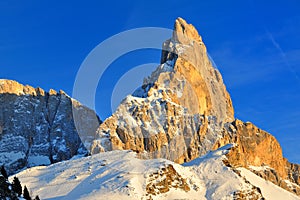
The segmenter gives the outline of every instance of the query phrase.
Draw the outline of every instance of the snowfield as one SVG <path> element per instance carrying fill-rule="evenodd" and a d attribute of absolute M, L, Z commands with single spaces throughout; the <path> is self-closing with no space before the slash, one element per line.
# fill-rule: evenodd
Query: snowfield
<path fill-rule="evenodd" d="M 278 186 L 256 175 L 250 171 L 244 168 L 239 168 L 239 169 L 241 172 L 242 176 L 244 176 L 250 183 L 254 184 L 261 189 L 263 196 L 267 199 L 276 199 L 280 200 L 291 199 L 297 200 L 300 198 L 299 197 L 285 190 L 284 190 Z"/>
<path fill-rule="evenodd" d="M 23 186 L 26 185 L 30 188 L 33 195 L 39 195 L 41 199 L 55 200 L 66 199 L 103 199 L 107 200 L 114 199 L 209 199 L 215 200 L 226 199 L 234 199 L 238 191 L 243 191 L 251 199 L 252 195 L 262 195 L 252 186 L 254 185 L 260 188 L 265 199 L 299 199 L 298 197 L 282 189 L 275 185 L 260 178 L 248 170 L 240 167 L 241 177 L 230 168 L 224 165 L 223 160 L 226 159 L 225 155 L 231 147 L 231 145 L 227 145 L 215 151 L 210 152 L 204 156 L 187 163 L 180 165 L 164 159 L 142 160 L 138 158 L 137 154 L 131 151 L 114 151 L 97 154 L 89 157 L 80 158 L 62 162 L 47 166 L 34 167 L 23 171 L 16 175 L 20 179 Z M 246 183 L 245 178 L 250 182 Z"/>

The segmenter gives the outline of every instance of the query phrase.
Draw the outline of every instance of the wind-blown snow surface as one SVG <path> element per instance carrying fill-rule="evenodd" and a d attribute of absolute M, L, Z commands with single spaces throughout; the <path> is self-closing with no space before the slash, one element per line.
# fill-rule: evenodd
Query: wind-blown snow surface
<path fill-rule="evenodd" d="M 293 199 L 297 200 L 300 198 L 299 197 L 285 190 L 284 190 L 278 186 L 256 175 L 250 171 L 244 168 L 239 168 L 240 172 L 241 170 L 241 175 L 245 177 L 250 183 L 254 184 L 261 189 L 263 195 L 266 199 L 270 199 L 274 200 L 279 199 L 277 200 Z"/>
<path fill-rule="evenodd" d="M 215 151 L 209 153 L 205 156 L 183 165 L 176 164 L 170 161 L 163 159 L 143 160 L 139 159 L 135 153 L 130 151 L 114 151 L 102 153 L 87 157 L 62 162 L 45 167 L 36 167 L 25 170 L 16 175 L 21 181 L 23 185 L 27 185 L 32 191 L 34 195 L 38 195 L 43 199 L 53 200 L 62 199 L 148 199 L 156 199 L 233 199 L 235 191 L 248 191 L 254 188 L 251 184 L 245 183 L 244 179 L 233 172 L 231 168 L 225 166 L 222 161 L 231 146 L 226 146 Z M 148 186 L 156 184 L 156 188 L 165 187 L 158 183 L 166 183 L 163 181 L 168 176 L 163 169 L 170 165 L 174 168 L 173 177 L 180 178 L 173 181 L 167 186 L 167 190 L 153 194 L 147 190 Z M 250 178 L 251 183 L 261 186 L 261 182 L 254 178 L 254 174 L 249 175 L 250 171 L 242 169 L 243 174 Z M 266 190 L 272 192 L 274 188 L 278 192 L 282 192 L 283 195 L 289 193 L 280 188 L 268 183 Z M 185 190 L 175 186 L 183 183 L 182 179 L 184 179 L 187 186 Z M 298 199 L 293 195 L 287 195 L 285 199 Z M 157 174 L 158 178 L 153 179 L 153 174 Z M 276 196 L 271 198 L 276 200 Z"/>

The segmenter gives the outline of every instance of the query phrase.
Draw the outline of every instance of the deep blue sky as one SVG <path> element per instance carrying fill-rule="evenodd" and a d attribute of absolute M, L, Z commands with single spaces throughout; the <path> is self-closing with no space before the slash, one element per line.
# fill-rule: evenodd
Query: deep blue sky
<path fill-rule="evenodd" d="M 271 133 L 278 139 L 283 148 L 284 154 L 289 160 L 300 163 L 299 147 L 300 141 L 300 25 L 300 0 L 256 1 L 134 1 L 84 1 L 25 1 L 3 0 L 0 3 L 0 77 L 14 80 L 37 87 L 40 86 L 46 90 L 53 88 L 57 90 L 62 89 L 71 95 L 75 76 L 83 60 L 92 49 L 102 41 L 115 34 L 129 29 L 148 26 L 172 28 L 175 19 L 179 16 L 184 18 L 198 29 L 201 34 L 211 56 L 214 60 L 222 74 L 228 89 L 232 97 L 237 117 L 245 121 L 250 121 Z M 122 74 L 132 66 L 152 62 L 159 62 L 160 52 L 156 50 L 134 52 L 120 58 L 109 68 L 100 82 L 97 97 L 97 111 L 102 119 L 109 115 L 110 107 L 110 97 L 112 89 Z"/>

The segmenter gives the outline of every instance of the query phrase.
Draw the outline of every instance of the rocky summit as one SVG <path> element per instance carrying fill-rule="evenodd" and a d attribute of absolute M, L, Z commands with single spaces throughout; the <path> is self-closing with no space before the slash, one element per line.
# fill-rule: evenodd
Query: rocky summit
<path fill-rule="evenodd" d="M 132 149 L 141 153 L 146 152 L 147 157 L 163 157 L 181 163 L 195 158 L 206 153 L 208 150 L 212 149 L 213 145 L 220 136 L 221 130 L 224 123 L 234 119 L 234 113 L 231 99 L 227 91 L 219 72 L 213 65 L 207 54 L 206 48 L 201 38 L 196 30 L 192 25 L 188 24 L 182 19 L 178 18 L 175 23 L 173 35 L 171 39 L 167 40 L 164 44 L 161 61 L 162 63 L 149 77 L 145 78 L 143 85 L 132 95 L 127 96 L 113 115 L 101 124 L 97 132 L 99 138 L 93 142 L 92 149 L 92 153 L 116 149 Z"/>
<path fill-rule="evenodd" d="M 208 56 L 205 44 L 193 25 L 189 24 L 180 17 L 175 22 L 172 38 L 163 43 L 161 63 L 150 76 L 145 78 L 142 86 L 122 101 L 115 113 L 101 124 L 97 131 L 96 137 L 91 146 L 91 152 L 96 153 L 105 151 L 130 149 L 138 153 L 143 158 L 165 158 L 180 163 L 187 162 L 205 154 L 212 150 L 229 143 L 234 143 L 236 147 L 227 155 L 229 166 L 242 166 L 246 168 L 257 167 L 269 167 L 267 168 L 256 168 L 252 171 L 264 178 L 286 189 L 299 195 L 299 165 L 289 163 L 282 155 L 282 150 L 277 140 L 271 135 L 249 122 L 244 123 L 234 117 L 234 110 L 230 96 L 226 89 L 221 75 Z"/>

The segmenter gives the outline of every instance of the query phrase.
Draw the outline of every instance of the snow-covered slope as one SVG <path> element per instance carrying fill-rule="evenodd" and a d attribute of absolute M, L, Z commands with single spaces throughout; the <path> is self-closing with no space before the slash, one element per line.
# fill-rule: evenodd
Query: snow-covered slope
<path fill-rule="evenodd" d="M 102 153 L 88 157 L 66 161 L 48 166 L 31 168 L 17 174 L 23 185 L 27 185 L 31 189 L 33 194 L 37 194 L 43 199 L 152 199 L 236 199 L 242 196 L 247 197 L 243 199 L 262 199 L 262 194 L 266 195 L 267 199 L 278 199 L 276 194 L 282 192 L 281 196 L 286 194 L 285 199 L 299 199 L 299 198 L 272 184 L 267 182 L 262 185 L 262 180 L 251 172 L 243 168 L 239 169 L 246 178 L 239 176 L 231 167 L 226 167 L 223 161 L 228 150 L 231 146 L 227 145 L 202 157 L 181 165 L 172 162 L 164 159 L 142 160 L 137 158 L 137 154 L 131 151 L 114 151 Z M 252 185 L 265 187 L 259 189 Z M 245 180 L 249 178 L 250 183 Z M 272 196 L 273 190 L 275 195 Z"/>
<path fill-rule="evenodd" d="M 286 199 L 299 199 L 299 197 L 285 190 L 284 190 L 278 186 L 256 175 L 250 171 L 244 168 L 239 168 L 239 170 L 241 173 L 241 175 L 245 177 L 250 183 L 254 184 L 258 187 L 261 188 L 261 191 L 263 195 L 266 199 L 279 199 L 277 200 Z"/>

